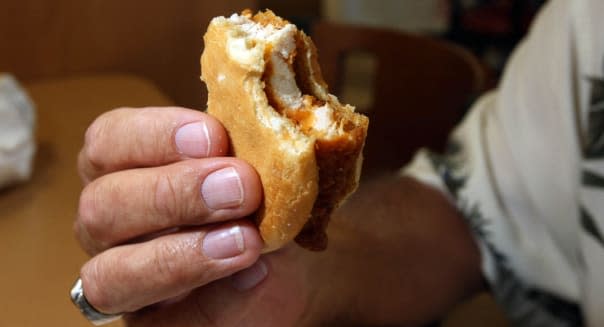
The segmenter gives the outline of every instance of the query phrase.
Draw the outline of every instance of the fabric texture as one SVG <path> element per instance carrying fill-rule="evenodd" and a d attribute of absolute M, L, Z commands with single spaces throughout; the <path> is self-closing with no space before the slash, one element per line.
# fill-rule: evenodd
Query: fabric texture
<path fill-rule="evenodd" d="M 528 35 L 512 55 L 498 89 L 483 96 L 472 108 L 464 120 L 451 135 L 449 150 L 441 156 L 422 150 L 402 172 L 444 191 L 464 215 L 474 234 L 482 254 L 482 268 L 495 296 L 514 326 L 604 326 L 604 261 L 604 18 L 604 0 L 552 0 L 542 9 Z"/>

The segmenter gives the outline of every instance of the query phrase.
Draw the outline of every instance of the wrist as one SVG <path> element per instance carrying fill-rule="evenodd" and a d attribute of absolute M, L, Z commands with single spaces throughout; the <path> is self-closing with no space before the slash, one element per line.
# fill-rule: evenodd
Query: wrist
<path fill-rule="evenodd" d="M 393 178 L 364 185 L 345 206 L 337 212 L 330 224 L 328 249 L 321 253 L 308 253 L 310 262 L 309 278 L 315 290 L 309 305 L 309 317 L 314 319 L 310 325 L 355 323 L 360 324 L 422 324 L 441 317 L 457 303 L 480 290 L 483 285 L 480 269 L 480 255 L 465 222 L 451 203 L 439 192 L 409 178 L 397 179 Z"/>
<path fill-rule="evenodd" d="M 347 267 L 342 251 L 342 247 L 338 239 L 329 234 L 330 238 L 328 247 L 325 251 L 319 252 L 314 252 L 304 251 L 305 260 L 308 262 L 307 271 L 307 282 L 311 290 L 308 300 L 307 307 L 302 317 L 300 326 L 325 326 L 335 322 L 341 321 L 341 317 L 350 315 L 351 301 L 353 297 L 352 290 L 349 286 L 351 280 L 349 272 L 351 267 Z"/>

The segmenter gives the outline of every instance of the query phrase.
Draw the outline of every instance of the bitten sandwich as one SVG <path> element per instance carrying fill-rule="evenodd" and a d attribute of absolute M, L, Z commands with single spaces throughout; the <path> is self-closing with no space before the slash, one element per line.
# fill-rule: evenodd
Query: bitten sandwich
<path fill-rule="evenodd" d="M 331 214 L 357 187 L 360 175 L 363 147 L 368 125 L 368 118 L 355 112 L 353 106 L 341 104 L 335 96 L 329 94 L 317 61 L 317 50 L 309 37 L 290 23 L 267 10 L 254 15 L 249 11 L 227 17 L 217 17 L 212 20 L 204 37 L 205 48 L 201 58 L 202 78 L 208 89 L 208 112 L 222 122 L 229 135 L 234 155 L 249 162 L 259 173 L 264 191 L 264 201 L 255 218 L 266 247 L 264 251 L 272 251 L 295 239 L 298 244 L 310 250 L 324 250 L 327 245 L 326 228 Z"/>

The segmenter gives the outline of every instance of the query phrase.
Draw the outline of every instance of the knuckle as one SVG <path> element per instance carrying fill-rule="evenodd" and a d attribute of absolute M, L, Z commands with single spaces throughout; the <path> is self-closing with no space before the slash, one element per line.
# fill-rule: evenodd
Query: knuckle
<path fill-rule="evenodd" d="M 93 193 L 94 193 L 93 189 L 92 184 L 88 184 L 82 191 L 80 195 L 77 220 L 80 226 L 89 234 L 90 234 L 88 230 L 91 230 L 93 225 L 95 225 L 96 207 Z"/>
<path fill-rule="evenodd" d="M 190 260 L 187 257 L 186 253 L 181 242 L 160 242 L 155 246 L 152 258 L 153 258 L 153 266 L 157 270 L 155 275 L 159 283 L 165 285 L 183 285 L 188 283 L 191 275 L 188 273 L 187 264 Z"/>
<path fill-rule="evenodd" d="M 140 146 L 132 147 L 131 151 L 135 152 L 137 157 L 154 158 L 154 164 L 159 164 L 169 159 L 169 153 L 170 145 L 166 143 L 170 138 L 166 136 L 166 128 L 164 120 L 158 119 L 156 117 L 157 112 L 151 108 L 142 108 L 132 112 L 129 123 L 130 128 L 142 132 L 139 134 L 135 133 L 136 136 L 142 136 L 133 140 L 133 143 Z"/>
<path fill-rule="evenodd" d="M 108 121 L 107 114 L 103 114 L 96 119 L 87 129 L 85 133 L 84 147 L 83 151 L 84 160 L 96 171 L 102 171 L 104 166 L 104 158 L 102 142 L 104 132 L 107 128 Z"/>
<path fill-rule="evenodd" d="M 154 187 L 154 200 L 153 198 L 154 209 L 159 215 L 172 218 L 176 218 L 180 221 L 185 216 L 187 211 L 186 206 L 187 206 L 186 201 L 183 201 L 182 196 L 182 192 L 178 192 L 177 182 L 174 177 L 167 174 L 161 174 L 156 179 Z"/>
<path fill-rule="evenodd" d="M 96 183 L 91 183 L 84 188 L 80 196 L 78 208 L 77 224 L 80 225 L 76 229 L 76 234 L 80 240 L 87 240 L 102 244 L 103 242 L 103 234 L 104 229 L 101 220 L 99 219 L 100 215 L 97 202 L 98 195 Z"/>
<path fill-rule="evenodd" d="M 168 216 L 178 216 L 178 210 L 175 204 L 178 196 L 175 190 L 174 180 L 169 176 L 164 174 L 158 176 L 155 182 L 154 188 L 154 206 L 155 211 L 161 214 Z"/>
<path fill-rule="evenodd" d="M 111 299 L 109 295 L 111 291 L 103 279 L 108 275 L 101 266 L 101 261 L 97 259 L 92 259 L 83 266 L 80 272 L 80 277 L 84 285 L 84 292 L 86 299 L 93 307 L 102 312 L 110 312 L 112 308 Z M 112 265 L 104 265 L 108 267 Z"/>

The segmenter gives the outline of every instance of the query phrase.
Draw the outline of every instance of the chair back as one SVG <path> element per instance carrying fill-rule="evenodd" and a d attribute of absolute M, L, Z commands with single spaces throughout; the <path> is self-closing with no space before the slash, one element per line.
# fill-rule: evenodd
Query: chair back
<path fill-rule="evenodd" d="M 373 102 L 365 111 L 371 120 L 365 151 L 364 176 L 385 170 L 394 170 L 400 167 L 412 157 L 413 153 L 422 146 L 441 151 L 452 128 L 459 122 L 471 100 L 484 89 L 486 72 L 476 58 L 466 50 L 447 42 L 393 30 L 345 25 L 322 21 L 313 26 L 312 37 L 318 49 L 323 75 L 333 94 L 341 96 L 345 75 L 344 59 L 349 55 L 356 52 L 368 53 L 374 57 L 376 62 L 371 81 L 360 81 L 372 86 Z"/>

